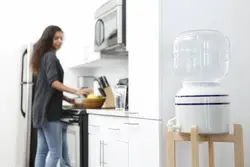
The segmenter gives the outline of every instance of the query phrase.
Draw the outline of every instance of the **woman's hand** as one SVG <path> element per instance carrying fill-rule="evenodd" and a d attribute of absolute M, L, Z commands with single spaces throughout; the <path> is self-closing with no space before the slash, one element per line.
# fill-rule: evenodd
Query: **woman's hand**
<path fill-rule="evenodd" d="M 88 95 L 93 93 L 93 90 L 89 89 L 90 88 L 87 88 L 79 90 L 76 92 L 76 95 L 80 95 L 78 96 L 83 95 Z"/>
<path fill-rule="evenodd" d="M 75 100 L 71 98 L 68 100 L 68 103 L 73 104 L 75 104 Z"/>
<path fill-rule="evenodd" d="M 63 100 L 64 100 L 69 103 L 71 104 L 75 104 L 75 100 L 73 98 L 69 98 L 65 96 L 63 96 Z"/>

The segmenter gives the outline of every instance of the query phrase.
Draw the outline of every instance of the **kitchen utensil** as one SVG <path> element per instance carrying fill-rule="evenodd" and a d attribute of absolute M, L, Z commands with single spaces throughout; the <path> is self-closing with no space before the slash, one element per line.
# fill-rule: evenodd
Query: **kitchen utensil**
<path fill-rule="evenodd" d="M 105 90 L 104 92 L 103 88 L 98 88 L 98 89 L 100 93 L 103 97 L 106 97 Z"/>
<path fill-rule="evenodd" d="M 103 76 L 98 78 L 100 82 L 100 86 L 103 88 L 106 88 L 107 87 L 104 77 Z"/>

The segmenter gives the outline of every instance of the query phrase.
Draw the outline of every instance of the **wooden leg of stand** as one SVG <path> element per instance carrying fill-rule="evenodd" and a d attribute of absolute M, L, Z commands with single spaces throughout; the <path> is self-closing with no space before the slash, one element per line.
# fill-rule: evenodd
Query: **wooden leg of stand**
<path fill-rule="evenodd" d="M 174 134 L 173 132 L 169 132 L 167 129 L 166 135 L 167 133 L 166 137 L 167 143 L 167 167 L 176 167 L 176 160 L 175 145 Z"/>
<path fill-rule="evenodd" d="M 243 131 L 241 125 L 234 125 L 233 130 L 234 128 L 234 135 L 235 139 L 234 144 L 234 153 L 235 167 L 244 167 L 244 154 L 243 137 Z"/>
<path fill-rule="evenodd" d="M 191 130 L 191 139 L 192 155 L 192 167 L 199 167 L 199 138 L 198 131 L 197 127 L 193 127 Z"/>
<path fill-rule="evenodd" d="M 210 139 L 208 140 L 208 144 L 209 158 L 209 167 L 214 167 L 214 144 L 212 140 Z"/>

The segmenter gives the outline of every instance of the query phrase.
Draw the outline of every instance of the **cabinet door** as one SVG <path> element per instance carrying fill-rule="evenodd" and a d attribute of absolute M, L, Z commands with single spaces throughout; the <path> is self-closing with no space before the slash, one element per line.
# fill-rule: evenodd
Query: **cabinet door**
<path fill-rule="evenodd" d="M 125 121 L 125 119 L 121 118 L 114 118 L 112 124 L 109 125 L 108 130 L 108 134 L 109 138 L 108 139 L 107 152 L 107 156 L 105 155 L 107 158 L 106 167 L 128 167 L 129 163 L 129 144 L 128 137 L 126 137 L 127 132 L 126 129 L 121 122 Z"/>
<path fill-rule="evenodd" d="M 129 167 L 141 167 L 139 166 L 147 167 L 158 166 L 160 165 L 160 161 L 159 138 L 159 121 L 146 120 L 138 119 L 130 119 L 129 122 L 125 123 L 129 128 Z"/>
<path fill-rule="evenodd" d="M 101 145 L 102 145 L 99 135 L 93 134 L 89 134 L 89 167 L 100 167 L 102 166 L 101 157 Z"/>
<path fill-rule="evenodd" d="M 129 144 L 126 142 L 117 140 L 115 141 L 110 145 L 114 146 L 112 148 L 112 156 L 116 158 L 112 158 L 112 165 L 110 166 L 115 167 L 129 167 Z"/>
<path fill-rule="evenodd" d="M 101 116 L 89 115 L 89 123 L 88 127 L 89 137 L 89 154 L 88 152 L 89 158 L 89 167 L 102 167 L 102 145 L 101 130 Z"/>
<path fill-rule="evenodd" d="M 79 126 L 77 125 L 70 125 L 69 127 L 68 125 L 67 133 L 68 147 L 70 162 L 72 167 L 80 167 L 80 149 L 79 149 L 80 147 L 79 136 L 80 138 L 79 133 Z"/>
<path fill-rule="evenodd" d="M 159 53 L 159 24 L 159 9 L 161 1 L 157 0 L 145 1 L 131 0 L 127 0 L 127 49 L 129 52 L 129 63 L 128 61 L 129 69 L 129 79 L 133 84 L 129 84 L 129 107 L 130 112 L 139 112 L 139 116 L 143 118 L 160 119 L 159 106 L 159 102 L 163 99 L 159 99 L 159 83 L 161 71 L 159 71 Z M 154 88 L 155 90 L 150 92 L 150 103 L 149 100 L 148 92 L 144 90 L 148 87 Z M 139 76 L 142 78 L 148 78 L 150 75 L 150 79 L 143 83 L 143 87 L 141 80 Z M 145 38 L 145 32 L 147 32 L 147 39 L 151 39 L 149 43 Z M 133 26 L 139 21 L 141 23 L 136 25 L 138 26 Z M 138 105 L 143 104 L 145 105 Z"/>

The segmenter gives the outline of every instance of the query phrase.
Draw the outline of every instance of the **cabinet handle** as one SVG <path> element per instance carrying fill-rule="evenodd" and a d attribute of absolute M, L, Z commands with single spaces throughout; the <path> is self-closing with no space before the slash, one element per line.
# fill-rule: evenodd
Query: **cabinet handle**
<path fill-rule="evenodd" d="M 105 167 L 103 166 L 107 163 L 104 162 L 104 145 L 106 145 L 103 141 L 103 147 L 102 151 L 103 159 L 103 163 L 102 161 L 103 167 Z"/>
<path fill-rule="evenodd" d="M 101 167 L 102 162 L 101 157 L 101 153 L 102 141 L 100 141 L 100 152 L 99 161 Z"/>
<path fill-rule="evenodd" d="M 123 124 L 129 125 L 138 126 L 140 124 L 138 123 L 125 123 Z"/>
<path fill-rule="evenodd" d="M 123 143 L 128 143 L 128 141 L 118 140 L 115 141 Z"/>
<path fill-rule="evenodd" d="M 120 131 L 120 129 L 118 128 L 107 128 L 110 130 L 116 131 Z"/>
<path fill-rule="evenodd" d="M 101 127 L 98 125 L 90 125 L 88 126 L 95 127 Z"/>
<path fill-rule="evenodd" d="M 125 112 L 125 114 L 140 114 L 137 112 Z"/>

